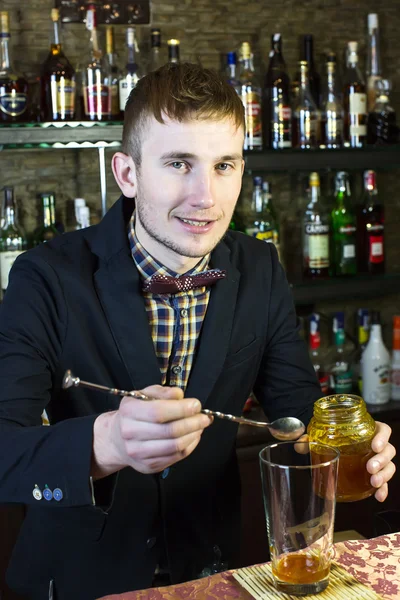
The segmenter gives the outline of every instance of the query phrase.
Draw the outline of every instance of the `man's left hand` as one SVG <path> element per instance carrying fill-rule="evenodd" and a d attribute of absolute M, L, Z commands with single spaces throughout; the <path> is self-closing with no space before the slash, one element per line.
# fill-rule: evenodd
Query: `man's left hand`
<path fill-rule="evenodd" d="M 392 432 L 391 428 L 386 424 L 380 422 L 376 422 L 376 428 L 375 435 L 372 441 L 372 448 L 376 455 L 371 458 L 367 463 L 367 470 L 371 475 L 371 485 L 376 488 L 375 497 L 379 502 L 383 502 L 388 497 L 388 482 L 394 475 L 396 468 L 392 460 L 397 453 L 393 445 L 389 443 L 390 436 Z"/>

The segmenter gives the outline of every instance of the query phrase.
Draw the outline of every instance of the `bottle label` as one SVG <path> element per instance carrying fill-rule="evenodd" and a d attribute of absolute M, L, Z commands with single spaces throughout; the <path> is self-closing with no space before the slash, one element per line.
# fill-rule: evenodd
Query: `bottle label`
<path fill-rule="evenodd" d="M 355 245 L 353 244 L 344 244 L 343 247 L 343 257 L 344 259 L 348 259 L 355 258 L 356 255 L 355 250 Z"/>
<path fill-rule="evenodd" d="M 4 292 L 8 288 L 9 275 L 10 271 L 16 259 L 19 255 L 23 253 L 23 251 L 16 251 L 10 250 L 12 251 L 7 251 L 0 253 L 0 261 L 1 283 L 1 288 Z"/>
<path fill-rule="evenodd" d="M 4 113 L 10 116 L 15 117 L 20 116 L 26 112 L 28 104 L 28 99 L 26 94 L 20 93 L 10 94 L 12 93 L 5 93 L 0 95 L 0 110 Z"/>
<path fill-rule="evenodd" d="M 261 109 L 261 94 L 255 90 L 242 92 L 242 101 L 245 107 L 246 129 L 245 149 L 258 148 L 262 148 L 262 132 Z"/>
<path fill-rule="evenodd" d="M 344 372 L 334 373 L 334 385 L 335 393 L 350 393 L 352 390 L 352 373 L 350 370 Z"/>
<path fill-rule="evenodd" d="M 326 126 L 325 124 L 326 138 L 326 143 L 338 143 L 341 141 L 343 133 L 343 121 L 340 115 L 333 111 L 332 109 L 327 112 Z"/>
<path fill-rule="evenodd" d="M 392 386 L 396 386 L 400 391 L 400 369 L 396 368 L 398 369 L 392 369 L 391 374 L 391 380 Z"/>
<path fill-rule="evenodd" d="M 384 262 L 384 254 L 383 237 L 382 235 L 378 236 L 369 236 L 369 262 L 376 264 Z"/>
<path fill-rule="evenodd" d="M 365 136 L 367 132 L 367 128 L 366 123 L 362 124 L 361 122 L 367 114 L 367 98 L 366 94 L 362 93 L 354 93 L 349 96 L 350 129 L 350 135 L 355 136 Z"/>
<path fill-rule="evenodd" d="M 61 118 L 62 119 L 66 117 L 74 117 L 75 111 L 75 105 L 76 85 L 75 81 L 65 79 L 62 77 L 57 81 L 56 76 L 51 76 L 51 89 L 52 111 L 53 115 Z"/>
<path fill-rule="evenodd" d="M 274 144 L 272 145 L 276 148 L 292 148 L 291 131 L 292 110 L 290 106 L 279 103 L 279 99 L 272 99 L 272 116 L 271 127 L 272 137 Z"/>
<path fill-rule="evenodd" d="M 84 100 L 85 116 L 96 116 L 100 118 L 111 114 L 111 99 L 112 99 L 110 87 L 105 85 L 86 86 L 84 88 Z"/>
<path fill-rule="evenodd" d="M 372 368 L 367 378 L 363 382 L 364 398 L 366 402 L 374 403 L 378 404 L 387 402 L 390 397 L 390 364 L 381 364 Z"/>
<path fill-rule="evenodd" d="M 329 376 L 324 374 L 319 374 L 318 378 L 322 393 L 326 396 L 329 392 Z"/>

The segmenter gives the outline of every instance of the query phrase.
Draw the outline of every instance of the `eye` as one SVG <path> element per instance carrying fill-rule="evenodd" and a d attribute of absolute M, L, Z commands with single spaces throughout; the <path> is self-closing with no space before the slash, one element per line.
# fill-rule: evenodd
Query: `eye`
<path fill-rule="evenodd" d="M 233 166 L 227 163 L 219 163 L 218 166 L 218 170 L 226 172 L 233 168 Z"/>
<path fill-rule="evenodd" d="M 182 161 L 175 161 L 171 163 L 171 165 L 172 167 L 177 170 L 181 170 L 181 168 L 186 166 L 186 164 Z"/>

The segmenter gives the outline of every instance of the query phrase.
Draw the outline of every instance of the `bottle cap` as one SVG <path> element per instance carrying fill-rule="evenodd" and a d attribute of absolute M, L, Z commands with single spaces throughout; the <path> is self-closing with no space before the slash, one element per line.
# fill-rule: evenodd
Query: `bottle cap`
<path fill-rule="evenodd" d="M 364 172 L 364 182 L 365 188 L 369 191 L 373 191 L 376 187 L 376 172 L 372 170 L 368 170 Z"/>
<path fill-rule="evenodd" d="M 255 176 L 253 179 L 253 184 L 254 186 L 258 186 L 262 187 L 263 183 L 263 178 L 260 176 Z"/>
<path fill-rule="evenodd" d="M 275 43 L 280 42 L 282 38 L 281 35 L 281 33 L 276 33 L 272 35 L 272 42 Z"/>
<path fill-rule="evenodd" d="M 350 52 L 358 53 L 358 42 L 356 41 L 349 41 L 348 44 L 348 48 Z"/>
<path fill-rule="evenodd" d="M 161 30 L 158 28 L 152 28 L 151 31 L 151 45 L 153 48 L 156 47 L 161 47 Z"/>
<path fill-rule="evenodd" d="M 316 172 L 312 172 L 309 177 L 309 182 L 310 186 L 318 186 L 320 185 L 320 181 L 319 174 Z"/>
<path fill-rule="evenodd" d="M 379 25 L 378 14 L 374 13 L 370 13 L 369 15 L 368 13 L 368 30 L 370 34 L 374 29 L 378 29 Z"/>
<path fill-rule="evenodd" d="M 268 181 L 263 181 L 263 191 L 267 193 L 271 193 L 271 183 Z"/>
<path fill-rule="evenodd" d="M 334 313 L 333 326 L 333 331 L 336 332 L 339 330 L 344 330 L 344 311 L 338 311 Z"/>
<path fill-rule="evenodd" d="M 3 188 L 4 194 L 4 206 L 7 207 L 11 206 L 12 208 L 14 205 L 14 188 L 12 187 L 5 187 Z"/>
<path fill-rule="evenodd" d="M 369 310 L 367 309 L 358 309 L 357 313 L 358 325 L 363 328 L 368 329 L 369 327 Z"/>
<path fill-rule="evenodd" d="M 380 323 L 380 312 L 375 310 L 372 310 L 371 313 L 371 325 L 379 325 Z"/>
<path fill-rule="evenodd" d="M 54 7 L 51 11 L 51 18 L 53 22 L 55 22 L 59 21 L 60 13 L 59 9 L 55 8 Z"/>
<path fill-rule="evenodd" d="M 9 25 L 9 13 L 6 11 L 1 11 L 0 14 L 0 34 L 7 35 L 8 35 L 10 30 Z"/>
<path fill-rule="evenodd" d="M 130 47 L 134 46 L 135 42 L 135 29 L 132 27 L 128 27 L 126 31 L 126 40 L 127 46 L 131 46 Z"/>
<path fill-rule="evenodd" d="M 237 57 L 236 52 L 232 51 L 230 52 L 228 52 L 226 56 L 227 65 L 236 65 L 237 63 Z"/>
<path fill-rule="evenodd" d="M 168 42 L 167 42 L 169 46 L 179 46 L 180 44 L 180 40 L 176 39 L 169 39 Z"/>
<path fill-rule="evenodd" d="M 249 59 L 251 56 L 251 47 L 249 42 L 243 42 L 240 46 L 240 53 L 242 58 L 245 59 Z"/>
<path fill-rule="evenodd" d="M 329 63 L 336 63 L 337 61 L 336 53 L 329 51 L 326 55 L 326 62 Z"/>

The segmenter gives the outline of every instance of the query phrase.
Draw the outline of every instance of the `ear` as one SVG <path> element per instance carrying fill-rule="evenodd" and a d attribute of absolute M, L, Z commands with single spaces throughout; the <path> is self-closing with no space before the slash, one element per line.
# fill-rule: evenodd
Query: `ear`
<path fill-rule="evenodd" d="M 130 198 L 134 198 L 137 194 L 137 181 L 135 164 L 131 157 L 121 152 L 117 152 L 112 159 L 112 168 L 115 179 L 124 196 Z"/>

